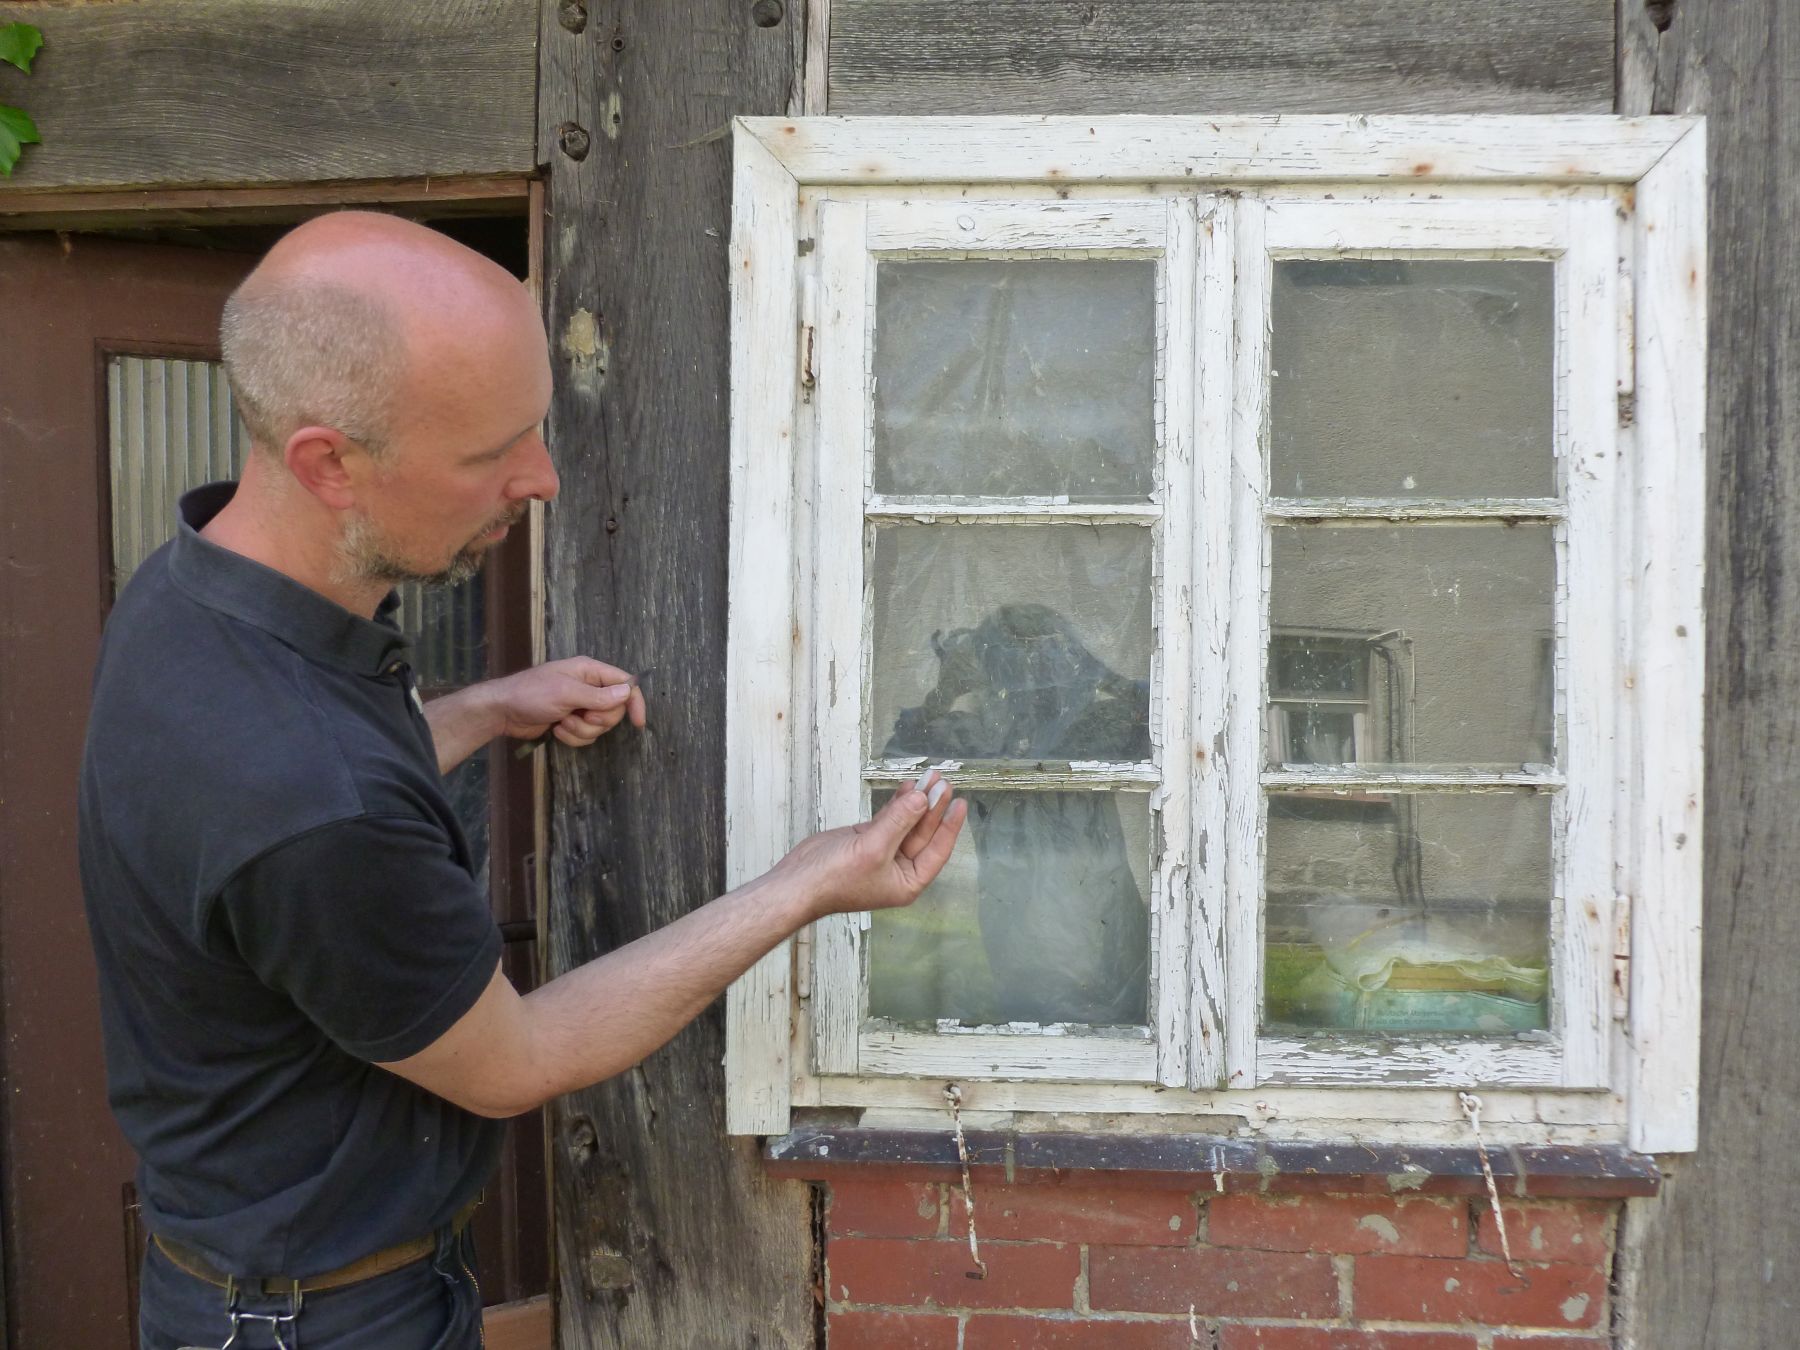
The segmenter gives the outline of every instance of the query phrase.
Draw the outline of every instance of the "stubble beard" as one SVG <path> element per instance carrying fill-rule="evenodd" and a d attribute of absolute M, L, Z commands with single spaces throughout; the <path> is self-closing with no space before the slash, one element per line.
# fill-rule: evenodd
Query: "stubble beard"
<path fill-rule="evenodd" d="M 515 524 L 525 513 L 519 509 L 491 523 L 459 550 L 444 569 L 436 572 L 422 572 L 402 559 L 386 537 L 366 516 L 354 515 L 349 518 L 338 546 L 339 575 L 346 580 L 392 586 L 416 584 L 431 588 L 452 587 L 468 580 L 479 572 L 490 546 L 482 542 L 485 536 L 501 526 Z"/>

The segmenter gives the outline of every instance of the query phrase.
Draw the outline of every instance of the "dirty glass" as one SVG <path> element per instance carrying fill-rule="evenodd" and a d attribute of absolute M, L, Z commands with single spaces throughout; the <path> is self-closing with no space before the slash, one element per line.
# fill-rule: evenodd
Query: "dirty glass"
<path fill-rule="evenodd" d="M 1088 502 L 1143 501 L 1152 494 L 1154 453 L 1155 264 L 1148 260 L 1076 259 L 966 259 L 950 261 L 885 261 L 878 264 L 874 358 L 874 488 L 880 493 L 920 495 L 1061 496 Z"/>
<path fill-rule="evenodd" d="M 1141 792 L 971 792 L 964 838 L 933 886 L 910 908 L 876 912 L 869 935 L 869 1015 L 914 1024 L 945 1019 L 972 1024 L 1073 1022 L 1094 1025 L 1142 1025 L 1146 1023 L 1149 915 L 1148 797 Z M 877 792 L 877 809 L 892 794 Z"/>
<path fill-rule="evenodd" d="M 1432 261 L 1354 260 L 1278 261 L 1273 269 L 1270 450 L 1272 491 L 1279 496 L 1476 497 L 1553 495 L 1554 294 L 1552 262 L 1539 260 Z"/>
<path fill-rule="evenodd" d="M 1353 526 L 1278 526 L 1273 529 L 1266 757 L 1268 764 L 1444 764 L 1516 767 L 1552 762 L 1554 545 L 1550 526 L 1484 524 Z"/>
<path fill-rule="evenodd" d="M 1551 799 L 1542 793 L 1305 795 L 1271 794 L 1268 809 L 1263 1025 L 1267 1027 L 1406 1033 L 1501 1033 L 1541 1029 L 1547 1025 L 1549 910 L 1551 898 Z"/>
<path fill-rule="evenodd" d="M 877 757 L 921 755 L 962 760 L 1148 760 L 1148 706 L 1151 651 L 1151 530 L 1134 526 L 993 525 L 933 526 L 878 527 L 872 549 L 872 649 L 870 657 L 870 752 Z"/>

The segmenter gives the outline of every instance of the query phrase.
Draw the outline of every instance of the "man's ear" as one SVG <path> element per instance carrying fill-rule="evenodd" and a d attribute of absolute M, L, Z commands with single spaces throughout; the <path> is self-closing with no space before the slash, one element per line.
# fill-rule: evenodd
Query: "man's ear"
<path fill-rule="evenodd" d="M 364 452 L 340 431 L 329 427 L 309 426 L 296 430 L 284 445 L 283 458 L 289 471 L 301 486 L 327 506 L 337 510 L 347 509 L 355 504 L 355 482 L 350 460 Z"/>

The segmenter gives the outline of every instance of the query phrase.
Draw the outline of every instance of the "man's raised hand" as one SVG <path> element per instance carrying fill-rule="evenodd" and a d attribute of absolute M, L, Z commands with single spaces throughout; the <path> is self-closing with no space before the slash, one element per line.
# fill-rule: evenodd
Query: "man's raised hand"
<path fill-rule="evenodd" d="M 869 821 L 820 833 L 803 841 L 771 870 L 770 877 L 795 884 L 809 897 L 815 917 L 833 913 L 898 907 L 911 904 L 938 875 L 951 854 L 967 814 L 967 802 L 955 799 L 950 785 L 931 770 L 918 783 L 906 785 Z"/>

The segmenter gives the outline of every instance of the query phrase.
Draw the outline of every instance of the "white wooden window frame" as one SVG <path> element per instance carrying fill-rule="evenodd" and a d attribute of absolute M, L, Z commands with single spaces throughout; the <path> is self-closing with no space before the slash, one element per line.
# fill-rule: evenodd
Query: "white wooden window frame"
<path fill-rule="evenodd" d="M 1164 814 L 1165 851 L 1154 878 L 1151 1037 L 1015 1033 L 1000 1029 L 920 1036 L 863 1025 L 858 919 L 831 920 L 772 952 L 730 990 L 727 1123 L 740 1134 L 784 1131 L 793 1105 L 935 1106 L 946 1077 L 965 1084 L 965 1105 L 1000 1111 L 1108 1111 L 1179 1117 L 1225 1112 L 1271 1127 L 1443 1125 L 1447 1088 L 1480 1086 L 1489 1098 L 1483 1118 L 1526 1138 L 1622 1138 L 1641 1150 L 1695 1147 L 1699 1001 L 1702 406 L 1704 402 L 1704 128 L 1696 118 L 1119 118 L 740 119 L 733 238 L 732 608 L 728 676 L 728 881 L 749 880 L 810 830 L 851 819 L 887 768 L 860 761 L 862 692 L 836 672 L 862 666 L 861 538 L 871 514 L 1017 519 L 1020 503 L 881 501 L 867 482 L 869 285 L 878 253 L 1117 250 L 1160 258 L 1160 475 L 1155 506 L 1136 516 L 1159 535 L 1156 765 L 1136 772 Z M 1557 822 L 1554 1025 L 1543 1039 L 1372 1042 L 1259 1035 L 1262 795 L 1268 788 L 1330 779 L 1348 788 L 1482 787 L 1551 793 Z M 1287 518 L 1432 518 L 1543 519 L 1556 531 L 1559 763 L 1508 774 L 1261 768 L 1268 528 Z M 1267 272 L 1277 256 L 1410 256 L 1558 258 L 1557 435 L 1564 490 L 1556 498 L 1475 503 L 1299 502 L 1268 497 L 1264 453 Z M 1037 502 L 1039 513 L 1096 514 Z"/>

